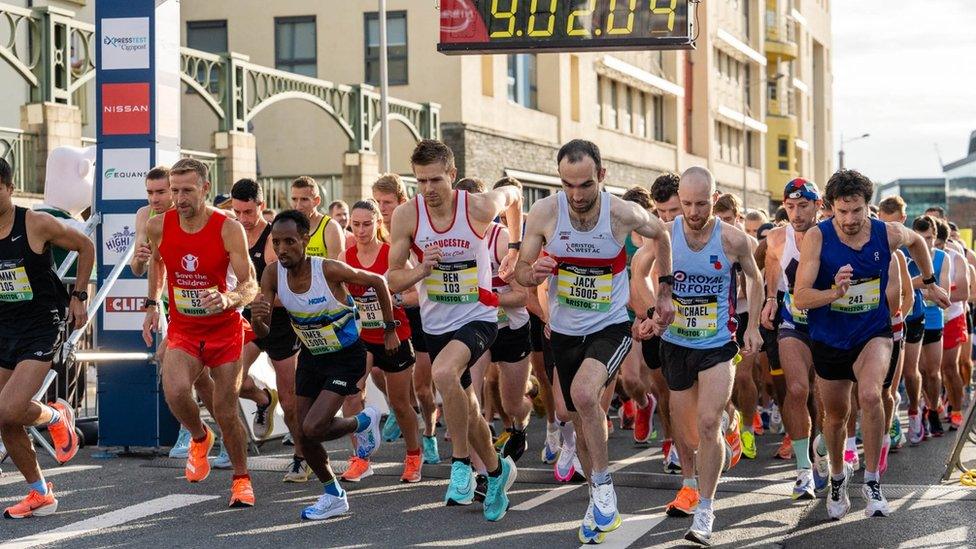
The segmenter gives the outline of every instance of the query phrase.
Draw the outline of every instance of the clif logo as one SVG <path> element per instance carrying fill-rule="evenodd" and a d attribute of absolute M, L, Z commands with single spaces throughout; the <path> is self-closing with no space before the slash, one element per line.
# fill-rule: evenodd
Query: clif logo
<path fill-rule="evenodd" d="M 132 297 L 111 297 L 106 300 L 105 305 L 105 311 L 111 313 L 138 312 L 143 312 L 145 308 L 146 297 L 142 296 L 134 296 Z"/>
<path fill-rule="evenodd" d="M 150 89 L 148 83 L 128 83 L 124 84 L 102 84 L 102 133 L 106 135 L 129 135 L 148 134 L 150 130 Z"/>

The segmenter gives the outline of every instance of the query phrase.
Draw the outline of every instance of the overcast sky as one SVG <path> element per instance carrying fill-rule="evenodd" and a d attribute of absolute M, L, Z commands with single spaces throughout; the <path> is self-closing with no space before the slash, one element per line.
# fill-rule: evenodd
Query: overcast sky
<path fill-rule="evenodd" d="M 883 0 L 836 0 L 831 2 L 833 31 L 833 86 L 835 161 L 842 131 L 846 139 L 870 132 L 871 137 L 845 146 L 847 168 L 858 169 L 879 183 L 902 177 L 937 177 L 942 175 L 936 151 L 937 144 L 944 164 L 965 157 L 970 133 L 976 129 L 976 0 L 928 0 L 921 2 Z"/>

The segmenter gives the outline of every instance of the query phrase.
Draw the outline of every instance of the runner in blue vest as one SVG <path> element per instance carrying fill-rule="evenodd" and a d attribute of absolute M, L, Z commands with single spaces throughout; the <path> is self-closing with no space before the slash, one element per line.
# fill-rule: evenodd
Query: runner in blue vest
<path fill-rule="evenodd" d="M 855 171 L 843 170 L 834 174 L 827 183 L 824 196 L 834 215 L 808 231 L 803 241 L 796 279 L 795 306 L 808 311 L 808 322 L 814 366 L 826 416 L 823 427 L 830 463 L 830 492 L 827 499 L 828 516 L 837 521 L 851 509 L 848 487 L 853 471 L 842 459 L 853 383 L 858 383 L 858 400 L 862 413 L 862 437 L 865 449 L 865 483 L 862 487 L 867 516 L 886 516 L 891 513 L 880 487 L 879 467 L 882 439 L 886 432 L 881 394 L 892 351 L 891 316 L 885 296 L 892 251 L 905 245 L 917 262 L 930 299 L 941 307 L 949 306 L 948 295 L 937 283 L 924 239 L 900 224 L 870 219 L 868 205 L 874 190 L 872 181 Z"/>

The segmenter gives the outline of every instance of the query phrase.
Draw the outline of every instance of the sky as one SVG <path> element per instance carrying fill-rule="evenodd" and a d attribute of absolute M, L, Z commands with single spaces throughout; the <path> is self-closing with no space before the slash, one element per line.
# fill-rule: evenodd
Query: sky
<path fill-rule="evenodd" d="M 906 177 L 942 177 L 937 148 L 944 164 L 966 157 L 970 133 L 976 129 L 976 0 L 927 0 L 923 2 L 884 0 L 835 0 L 831 3 L 833 35 L 833 116 L 835 169 L 841 132 L 846 140 L 869 132 L 871 137 L 845 145 L 846 167 L 857 169 L 879 183 Z"/>

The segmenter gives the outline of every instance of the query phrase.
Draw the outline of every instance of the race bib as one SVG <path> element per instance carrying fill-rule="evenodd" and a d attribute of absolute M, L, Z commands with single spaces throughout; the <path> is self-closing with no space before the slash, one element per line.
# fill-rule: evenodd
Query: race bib
<path fill-rule="evenodd" d="M 376 329 L 385 327 L 382 315 L 382 309 L 376 294 L 372 293 L 354 298 L 360 314 L 361 326 L 364 329 Z"/>
<path fill-rule="evenodd" d="M 830 308 L 833 311 L 850 314 L 854 314 L 866 312 L 878 308 L 880 301 L 880 278 L 873 278 L 853 281 L 845 295 L 831 303 Z M 836 284 L 831 287 L 836 288 Z"/>
<path fill-rule="evenodd" d="M 807 310 L 797 308 L 794 303 L 792 293 L 787 292 L 784 296 L 784 305 L 787 307 L 790 314 L 795 323 L 800 324 L 807 324 Z"/>
<path fill-rule="evenodd" d="M 497 320 L 498 324 L 507 324 L 509 319 L 507 313 L 503 307 L 497 307 L 498 315 Z"/>
<path fill-rule="evenodd" d="M 560 305 L 575 309 L 605 313 L 609 311 L 611 306 L 612 279 L 613 275 L 611 266 L 593 267 L 579 266 L 565 263 L 560 265 L 558 271 L 557 298 Z"/>
<path fill-rule="evenodd" d="M 717 306 L 718 300 L 717 296 L 693 296 L 689 297 L 673 296 L 673 302 L 675 309 L 675 317 L 669 328 L 672 334 L 685 338 L 694 339 L 707 338 L 716 335 L 718 331 L 717 314 Z"/>
<path fill-rule="evenodd" d="M 479 301 L 478 271 L 476 260 L 447 263 L 438 263 L 431 273 L 425 280 L 425 285 L 428 299 L 434 302 L 452 305 L 474 303 Z"/>
<path fill-rule="evenodd" d="M 31 301 L 33 297 L 33 293 L 31 285 L 24 267 L 17 267 L 12 269 L 0 270 L 0 301 L 5 302 Z"/>
<path fill-rule="evenodd" d="M 217 292 L 217 286 L 207 288 L 191 289 L 175 287 L 173 291 L 174 295 L 176 310 L 183 315 L 192 316 L 207 316 L 211 314 L 202 305 L 202 299 L 211 291 Z"/>
<path fill-rule="evenodd" d="M 319 355 L 338 351 L 343 348 L 337 336 L 333 325 L 330 324 L 319 328 L 305 328 L 293 326 L 296 333 L 303 344 L 313 355 Z"/>

